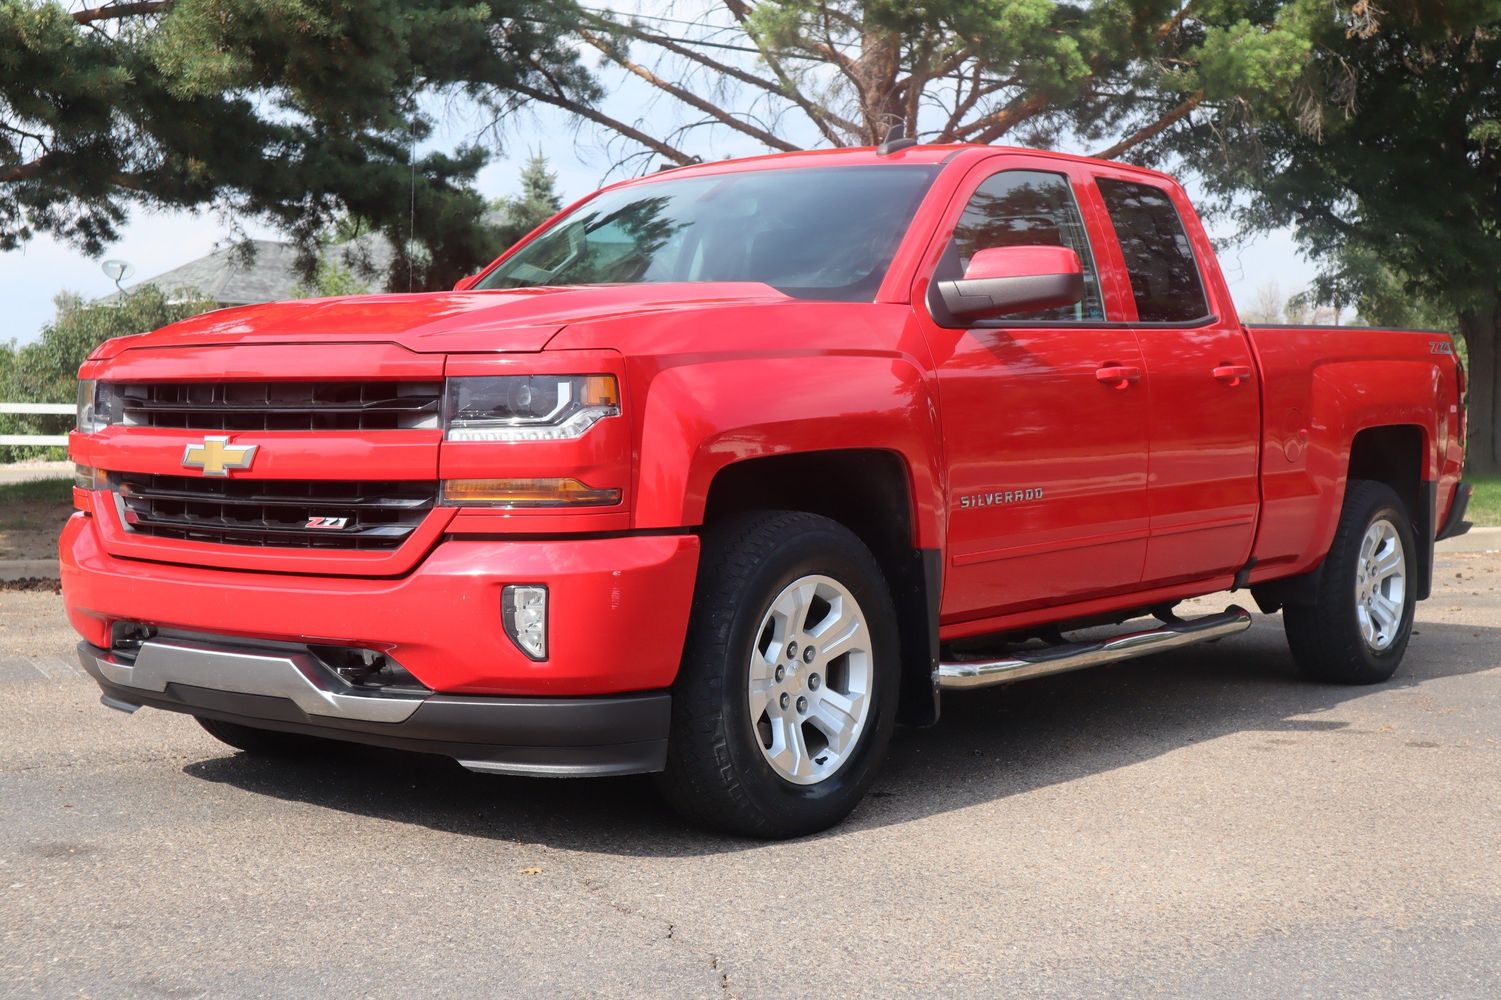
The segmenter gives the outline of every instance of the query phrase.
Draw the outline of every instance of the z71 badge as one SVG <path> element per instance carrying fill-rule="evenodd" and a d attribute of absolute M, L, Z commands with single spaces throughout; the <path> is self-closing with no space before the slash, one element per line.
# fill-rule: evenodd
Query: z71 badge
<path fill-rule="evenodd" d="M 1039 487 L 960 496 L 958 503 L 959 509 L 971 509 L 1039 500 L 1043 498 L 1043 488 Z"/>
<path fill-rule="evenodd" d="M 349 522 L 349 517 L 338 517 L 314 516 L 308 518 L 305 527 L 309 529 L 332 530 L 340 530 L 346 528 Z"/>
<path fill-rule="evenodd" d="M 1453 355 L 1454 350 L 1452 342 L 1448 340 L 1432 340 L 1430 343 L 1430 353 L 1434 354 L 1449 355 Z"/>

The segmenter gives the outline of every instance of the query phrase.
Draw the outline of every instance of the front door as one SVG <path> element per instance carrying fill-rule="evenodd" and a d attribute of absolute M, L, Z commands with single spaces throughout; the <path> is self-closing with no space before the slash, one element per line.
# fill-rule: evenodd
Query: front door
<path fill-rule="evenodd" d="M 1090 242 L 1072 186 L 1086 181 L 1060 173 L 1025 169 L 1019 156 L 998 170 L 992 160 L 977 170 L 952 206 L 953 234 L 932 265 L 924 297 L 916 306 L 935 357 L 948 481 L 948 560 L 941 613 L 946 624 L 967 621 L 1134 588 L 1140 580 L 1147 540 L 1147 395 L 1143 359 L 1132 328 L 1107 322 Z M 974 324 L 951 321 L 931 288 L 934 281 L 960 277 L 972 254 L 982 248 L 1032 244 L 1068 246 L 1077 252 L 1084 267 L 1086 292 L 1078 305 Z"/>

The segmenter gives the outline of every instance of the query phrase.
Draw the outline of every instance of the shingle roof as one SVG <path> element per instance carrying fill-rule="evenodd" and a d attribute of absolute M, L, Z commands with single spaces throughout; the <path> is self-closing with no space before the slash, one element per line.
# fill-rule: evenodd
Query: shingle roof
<path fill-rule="evenodd" d="M 225 248 L 130 286 L 131 289 L 151 284 L 168 292 L 195 292 L 222 306 L 244 305 L 293 298 L 306 283 L 296 269 L 297 248 L 291 243 L 263 240 L 249 240 L 249 260 L 239 246 Z M 369 234 L 344 245 L 329 248 L 324 255 L 338 266 L 352 270 L 374 290 L 378 290 L 391 263 L 392 251 L 388 242 L 381 234 Z M 108 303 L 118 298 L 121 293 L 113 293 L 100 301 Z M 361 266 L 362 257 L 373 271 L 373 277 Z"/>

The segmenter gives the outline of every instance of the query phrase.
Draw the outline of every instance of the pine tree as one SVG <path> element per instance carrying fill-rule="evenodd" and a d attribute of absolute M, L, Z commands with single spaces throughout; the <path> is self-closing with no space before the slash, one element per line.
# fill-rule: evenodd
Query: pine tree
<path fill-rule="evenodd" d="M 521 190 L 519 194 L 497 200 L 491 207 L 500 217 L 498 248 L 510 247 L 561 209 L 562 201 L 556 190 L 556 174 L 549 170 L 547 158 L 539 150 L 530 156 L 520 175 Z"/>
<path fill-rule="evenodd" d="M 304 246 L 308 275 L 315 268 L 317 236 L 340 214 L 370 220 L 398 249 L 394 287 L 444 287 L 487 257 L 495 237 L 480 224 L 484 205 L 472 182 L 488 154 L 475 145 L 412 155 L 431 134 L 435 98 L 462 96 L 505 112 L 517 98 L 513 87 L 546 76 L 587 94 L 591 87 L 572 50 L 559 42 L 559 5 L 544 0 L 146 0 L 81 8 L 49 0 L 0 0 L 0 250 L 14 249 L 38 233 L 51 234 L 96 255 L 113 240 L 132 206 L 170 210 L 212 208 L 235 218 L 259 219 L 289 233 Z"/>

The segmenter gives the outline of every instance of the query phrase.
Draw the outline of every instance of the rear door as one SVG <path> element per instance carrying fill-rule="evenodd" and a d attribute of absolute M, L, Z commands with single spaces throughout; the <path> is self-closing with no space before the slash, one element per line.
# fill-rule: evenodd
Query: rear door
<path fill-rule="evenodd" d="M 962 622 L 1134 588 L 1140 579 L 1147 538 L 1147 398 L 1136 335 L 1128 325 L 1109 321 L 1092 245 L 1074 188 L 1091 182 L 1071 164 L 1025 156 L 1003 156 L 985 161 L 966 178 L 945 218 L 914 295 L 915 309 L 933 353 L 937 371 L 950 506 L 943 616 L 947 622 Z M 1086 277 L 1086 294 L 1079 305 L 978 323 L 949 320 L 937 296 L 928 294 L 934 282 L 960 277 L 974 251 L 994 246 L 1035 245 L 1069 246 L 1079 253 Z"/>
<path fill-rule="evenodd" d="M 1144 359 L 1150 391 L 1148 495 L 1151 531 L 1142 578 L 1144 586 L 1163 585 L 1237 572 L 1249 557 L 1259 506 L 1258 457 L 1260 434 L 1260 395 L 1249 339 L 1231 307 L 1208 244 L 1180 189 L 1139 175 L 1102 172 L 1097 177 L 1098 192 L 1116 236 L 1130 282 L 1135 318 L 1134 331 Z"/>

